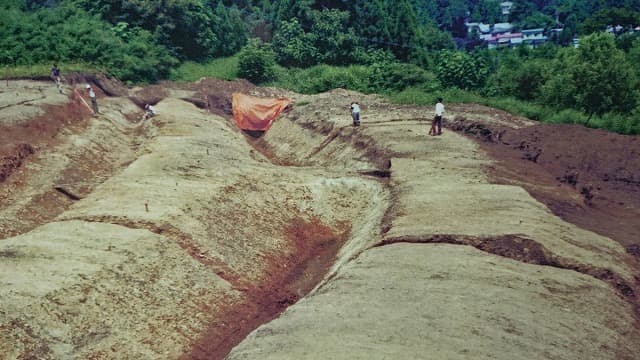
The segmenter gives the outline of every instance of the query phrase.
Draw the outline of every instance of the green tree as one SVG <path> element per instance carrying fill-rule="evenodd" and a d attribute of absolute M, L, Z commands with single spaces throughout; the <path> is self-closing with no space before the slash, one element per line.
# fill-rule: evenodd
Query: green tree
<path fill-rule="evenodd" d="M 516 23 L 522 22 L 524 19 L 533 15 L 537 12 L 534 4 L 529 1 L 525 0 L 514 0 L 509 16 L 509 21 Z"/>
<path fill-rule="evenodd" d="M 589 115 L 601 115 L 607 112 L 613 112 L 628 113 L 637 105 L 637 82 L 631 65 L 627 60 L 623 51 L 616 48 L 613 35 L 599 33 L 582 38 L 575 58 L 576 62 L 572 69 L 568 69 L 577 90 L 576 99 L 577 105 Z"/>
<path fill-rule="evenodd" d="M 216 57 L 232 55 L 240 50 L 247 40 L 247 30 L 240 12 L 237 7 L 233 6 L 228 9 L 222 2 L 218 2 L 214 12 L 214 17 L 213 32 L 218 35 L 219 40 L 218 47 L 213 55 Z"/>
<path fill-rule="evenodd" d="M 589 116 L 600 115 L 610 112 L 627 114 L 631 112 L 638 103 L 638 84 L 636 74 L 633 67 L 626 57 L 624 52 L 616 48 L 613 34 L 596 33 L 582 38 L 578 49 L 564 49 L 560 51 L 549 75 L 549 80 L 544 86 L 542 92 L 543 96 L 548 103 L 561 107 L 573 107 L 586 112 Z"/>
<path fill-rule="evenodd" d="M 589 34 L 600 31 L 604 31 L 607 26 L 621 26 L 626 29 L 640 24 L 640 13 L 629 9 L 617 8 L 606 8 L 597 12 L 585 20 L 580 27 L 580 32 L 583 34 Z"/>
<path fill-rule="evenodd" d="M 518 98 L 524 100 L 533 100 L 539 97 L 540 91 L 546 80 L 546 76 L 545 75 L 547 70 L 546 61 L 538 59 L 534 59 L 523 62 L 514 75 L 514 86 L 513 95 Z"/>
<path fill-rule="evenodd" d="M 174 52 L 178 56 L 183 59 L 202 60 L 216 56 L 216 52 L 220 49 L 221 40 L 214 31 L 217 20 L 212 7 L 204 0 L 173 0 L 157 1 L 123 0 L 118 1 L 108 0 L 71 0 L 73 4 L 81 7 L 89 12 L 100 16 L 107 21 L 114 25 L 120 22 L 125 22 L 134 27 L 142 28 L 154 34 L 158 41 Z"/>
<path fill-rule="evenodd" d="M 316 49 L 317 49 L 319 61 L 323 63 L 343 65 L 352 62 L 355 48 L 359 45 L 353 29 L 348 28 L 348 24 L 350 15 L 345 11 L 324 9 L 320 11 L 315 10 L 311 12 L 312 24 L 310 33 Z"/>
<path fill-rule="evenodd" d="M 285 20 L 281 22 L 275 34 L 272 42 L 276 57 L 278 63 L 285 66 L 308 67 L 317 64 L 320 58 L 320 54 L 314 44 L 315 38 L 312 34 L 305 32 L 296 18 L 289 20 Z"/>
<path fill-rule="evenodd" d="M 269 45 L 255 38 L 249 40 L 239 53 L 238 75 L 255 83 L 262 83 L 273 79 L 275 75 L 275 55 Z"/>
<path fill-rule="evenodd" d="M 543 14 L 539 12 L 536 12 L 531 15 L 526 17 L 520 21 L 517 25 L 519 28 L 524 29 L 540 28 L 549 29 L 553 28 L 555 26 L 555 22 L 554 18 L 548 15 Z"/>
<path fill-rule="evenodd" d="M 439 56 L 436 67 L 436 75 L 443 85 L 449 87 L 455 87 L 463 89 L 475 89 L 483 86 L 488 76 L 488 67 L 482 58 L 468 53 L 457 51 L 444 51 Z"/>
<path fill-rule="evenodd" d="M 494 24 L 501 21 L 501 17 L 500 0 L 480 0 L 476 6 L 479 10 L 483 21 L 490 24 Z"/>

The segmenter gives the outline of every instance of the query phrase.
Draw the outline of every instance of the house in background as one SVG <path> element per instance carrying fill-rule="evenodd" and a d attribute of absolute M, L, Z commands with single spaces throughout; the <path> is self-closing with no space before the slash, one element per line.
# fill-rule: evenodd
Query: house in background
<path fill-rule="evenodd" d="M 505 33 L 503 34 L 499 34 L 487 40 L 488 47 L 489 49 L 502 48 L 508 47 L 508 48 L 517 46 L 523 43 L 523 33 Z"/>
<path fill-rule="evenodd" d="M 550 39 L 546 36 L 543 28 L 529 29 L 522 30 L 521 32 L 513 32 L 514 28 L 513 24 L 507 22 L 503 23 L 497 23 L 492 26 L 488 24 L 474 22 L 472 23 L 465 23 L 469 34 L 477 34 L 479 39 L 485 41 L 489 49 L 509 47 L 515 47 L 522 44 L 525 44 L 531 47 L 536 47 L 541 44 L 546 43 Z"/>
<path fill-rule="evenodd" d="M 494 35 L 505 34 L 509 33 L 513 30 L 514 26 L 510 23 L 506 22 L 502 23 L 498 23 L 494 24 L 490 34 Z"/>
<path fill-rule="evenodd" d="M 548 41 L 548 37 L 544 35 L 544 28 L 537 28 L 535 29 L 530 29 L 522 30 L 522 42 L 527 45 L 533 48 L 537 47 L 538 45 L 546 43 Z"/>
<path fill-rule="evenodd" d="M 491 27 L 489 24 L 480 23 L 476 22 L 468 22 L 470 23 L 465 23 L 466 27 L 467 27 L 468 37 L 472 37 L 470 36 L 475 32 L 478 36 L 479 38 L 484 40 L 484 37 L 488 36 L 487 35 L 487 33 L 490 37 Z"/>

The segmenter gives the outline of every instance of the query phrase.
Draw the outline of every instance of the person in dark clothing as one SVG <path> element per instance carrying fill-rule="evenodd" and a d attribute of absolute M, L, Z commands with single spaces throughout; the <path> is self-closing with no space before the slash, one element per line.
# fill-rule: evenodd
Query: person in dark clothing
<path fill-rule="evenodd" d="M 62 86 L 61 82 L 60 71 L 56 64 L 55 63 L 51 69 L 51 75 L 55 82 L 58 90 L 61 94 L 62 92 Z"/>

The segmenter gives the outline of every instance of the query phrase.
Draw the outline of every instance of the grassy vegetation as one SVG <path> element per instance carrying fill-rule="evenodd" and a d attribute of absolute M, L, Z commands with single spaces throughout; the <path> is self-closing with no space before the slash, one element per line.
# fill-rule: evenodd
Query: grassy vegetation
<path fill-rule="evenodd" d="M 50 76 L 52 64 L 39 64 L 37 65 L 21 65 L 9 67 L 5 66 L 0 68 L 0 79 L 29 78 L 33 78 L 46 77 Z M 102 72 L 101 70 L 92 65 L 80 63 L 57 63 L 58 66 L 63 74 L 70 72 L 91 73 Z"/>
<path fill-rule="evenodd" d="M 515 115 L 522 116 L 545 123 L 564 124 L 579 124 L 594 128 L 601 128 L 624 134 L 640 134 L 640 120 L 638 114 L 627 116 L 609 113 L 599 117 L 594 115 L 590 120 L 587 114 L 573 109 L 558 110 L 550 107 L 509 97 L 485 97 L 473 92 L 457 89 L 445 89 L 441 91 L 429 92 L 414 88 L 409 88 L 400 92 L 388 95 L 388 99 L 392 102 L 400 104 L 410 104 L 432 106 L 438 97 L 443 97 L 447 103 L 475 103 L 503 110 Z"/>
<path fill-rule="evenodd" d="M 357 91 L 368 92 L 369 69 L 365 66 L 353 65 L 347 67 L 343 67 L 324 65 L 317 65 L 309 68 L 301 69 L 276 67 L 276 80 L 269 83 L 268 85 L 288 89 L 299 93 L 308 94 L 312 94 L 324 92 L 337 88 L 342 88 Z"/>
<path fill-rule="evenodd" d="M 203 77 L 211 77 L 226 80 L 232 80 L 237 78 L 238 66 L 238 56 L 231 56 L 233 57 L 220 58 L 204 63 L 198 63 L 190 61 L 184 63 L 170 72 L 170 78 L 171 80 L 188 82 L 195 81 Z"/>

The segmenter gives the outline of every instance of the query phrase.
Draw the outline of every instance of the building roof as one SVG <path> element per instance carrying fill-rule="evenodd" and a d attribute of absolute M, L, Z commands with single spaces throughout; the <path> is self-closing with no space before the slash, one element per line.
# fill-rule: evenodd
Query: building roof
<path fill-rule="evenodd" d="M 533 33 L 540 33 L 544 32 L 544 28 L 536 28 L 534 29 L 526 29 L 522 30 L 522 33 L 526 34 Z"/>
<path fill-rule="evenodd" d="M 512 30 L 514 26 L 510 23 L 495 23 L 493 27 L 493 33 L 500 32 L 505 32 L 510 31 Z"/>
<path fill-rule="evenodd" d="M 490 32 L 491 28 L 489 24 L 485 24 L 480 22 L 467 22 L 469 23 L 465 23 L 466 27 L 470 30 L 477 27 L 480 32 L 482 33 L 486 33 Z"/>

